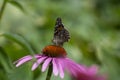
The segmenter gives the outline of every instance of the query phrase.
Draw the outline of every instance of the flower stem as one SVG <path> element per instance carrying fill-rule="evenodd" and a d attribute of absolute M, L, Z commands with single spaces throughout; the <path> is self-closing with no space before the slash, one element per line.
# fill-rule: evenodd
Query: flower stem
<path fill-rule="evenodd" d="M 8 0 L 4 0 L 3 4 L 0 11 L 0 21 L 1 23 L 2 16 L 5 9 L 5 8 L 7 1 Z"/>
<path fill-rule="evenodd" d="M 52 73 L 52 64 L 50 64 L 49 67 L 47 75 L 46 80 L 50 80 Z"/>

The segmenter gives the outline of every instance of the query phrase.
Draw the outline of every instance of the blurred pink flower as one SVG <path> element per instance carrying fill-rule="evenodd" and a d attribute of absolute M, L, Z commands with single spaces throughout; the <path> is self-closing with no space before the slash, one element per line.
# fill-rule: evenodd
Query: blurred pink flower
<path fill-rule="evenodd" d="M 106 76 L 104 75 L 102 75 L 98 74 L 98 67 L 94 65 L 94 66 L 89 67 L 89 68 L 85 66 L 84 67 L 84 72 L 80 71 L 81 70 L 76 70 L 74 75 L 73 73 L 72 75 L 74 79 L 72 80 L 106 80 Z"/>

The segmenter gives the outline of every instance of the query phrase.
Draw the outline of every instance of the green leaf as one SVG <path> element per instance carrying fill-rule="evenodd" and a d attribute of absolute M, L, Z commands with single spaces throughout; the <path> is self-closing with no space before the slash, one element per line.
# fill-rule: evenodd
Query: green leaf
<path fill-rule="evenodd" d="M 3 80 L 8 80 L 8 78 L 6 74 L 5 76 L 6 72 L 2 69 L 0 69 L 0 79 Z"/>
<path fill-rule="evenodd" d="M 9 80 L 33 80 L 33 72 L 31 70 L 31 64 L 27 64 L 23 65 L 19 67 L 14 69 L 12 72 L 8 73 L 7 73 Z"/>
<path fill-rule="evenodd" d="M 7 2 L 18 8 L 22 11 L 25 12 L 24 8 L 19 2 L 12 0 L 11 0 Z"/>
<path fill-rule="evenodd" d="M 3 33 L 1 34 L 0 35 L 0 36 L 4 36 L 4 37 L 17 43 L 20 45 L 25 49 L 31 54 L 33 55 L 35 53 L 30 44 L 21 36 L 16 34 L 8 33 Z"/>
<path fill-rule="evenodd" d="M 4 73 L 5 77 L 4 75 L 3 78 L 6 77 L 10 78 L 8 79 L 11 80 L 22 80 L 20 79 L 25 80 L 32 80 L 33 76 L 32 77 L 33 74 L 31 70 L 30 71 L 31 67 L 31 64 L 27 64 L 14 69 L 13 67 L 12 70 L 10 65 L 9 64 L 9 60 L 10 62 L 9 58 L 6 53 L 2 47 L 0 47 L 0 61 L 1 65 L 0 66 L 2 65 L 3 69 L 5 69 L 6 76 Z M 33 54 L 34 52 L 31 47 L 29 43 L 21 36 L 16 34 L 8 33 L 1 33 L 0 36 L 1 38 L 3 36 L 4 37 L 19 44 L 20 45 L 30 53 Z M 7 79 L 2 79 L 5 80 L 9 80 Z M 1 76 L 2 78 L 2 75 Z"/>
<path fill-rule="evenodd" d="M 2 66 L 6 72 L 10 72 L 12 68 L 11 60 L 9 58 L 7 54 L 3 48 L 1 46 L 0 49 L 0 61 Z"/>

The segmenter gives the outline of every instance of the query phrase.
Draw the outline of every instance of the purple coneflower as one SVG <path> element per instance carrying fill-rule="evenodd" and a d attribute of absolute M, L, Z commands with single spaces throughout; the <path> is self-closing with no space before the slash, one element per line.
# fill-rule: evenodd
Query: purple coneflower
<path fill-rule="evenodd" d="M 16 67 L 17 67 L 23 64 L 24 63 L 29 61 L 35 58 L 37 59 L 36 62 L 33 63 L 32 70 L 35 70 L 41 63 L 42 65 L 42 72 L 44 72 L 47 68 L 48 67 L 51 65 L 52 67 L 52 71 L 55 76 L 57 76 L 59 74 L 61 78 L 64 78 L 64 71 L 66 70 L 72 73 L 75 73 L 74 70 L 79 70 L 84 71 L 84 69 L 82 66 L 81 69 L 79 65 L 68 58 L 66 56 L 66 52 L 63 47 L 52 45 L 48 45 L 50 46 L 47 46 L 43 49 L 42 54 L 36 54 L 34 57 L 30 55 L 24 57 L 20 59 L 15 62 L 16 63 Z"/>

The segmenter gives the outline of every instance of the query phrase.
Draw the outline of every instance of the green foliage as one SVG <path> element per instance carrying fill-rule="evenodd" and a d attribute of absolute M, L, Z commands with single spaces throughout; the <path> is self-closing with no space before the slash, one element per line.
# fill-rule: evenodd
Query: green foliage
<path fill-rule="evenodd" d="M 5 5 L 4 12 L 1 18 L 3 20 L 0 24 L 0 79 L 3 80 L 44 80 L 46 75 L 46 71 L 45 73 L 41 73 L 40 69 L 38 69 L 33 72 L 31 70 L 31 63 L 26 64 L 18 68 L 15 68 L 13 62 L 21 57 L 26 56 L 24 55 L 30 54 L 32 55 L 36 53 L 41 53 L 42 48 L 46 46 L 51 44 L 51 40 L 52 40 L 55 21 L 57 17 L 61 17 L 63 21 L 64 26 L 68 29 L 71 35 L 71 39 L 69 43 L 66 43 L 64 47 L 68 53 L 68 57 L 69 57 L 81 64 L 84 64 L 89 66 L 95 64 L 99 66 L 100 68 L 100 73 L 104 73 L 108 75 L 108 80 L 119 80 L 120 78 L 119 74 L 120 74 L 120 40 L 120 0 L 35 0 L 0 0 L 0 10 L 4 1 L 7 1 L 7 5 Z M 70 80 L 70 76 L 65 76 L 65 80 Z M 55 80 L 59 80 L 58 77 L 53 77 L 52 75 L 52 80 L 57 79 Z"/>
<path fill-rule="evenodd" d="M 8 4 L 9 3 L 18 8 L 22 11 L 25 12 L 24 8 L 23 7 L 18 1 L 12 0 L 8 0 Z"/>
<path fill-rule="evenodd" d="M 10 72 L 11 68 L 12 70 L 11 66 L 10 62 L 11 62 L 9 58 L 6 53 L 2 47 L 0 47 L 0 57 L 1 65 L 4 69 L 6 72 Z"/>
<path fill-rule="evenodd" d="M 29 43 L 21 36 L 16 34 L 6 33 L 1 33 L 0 36 L 3 36 L 8 39 L 12 40 L 12 41 L 17 43 L 23 47 L 24 49 L 28 50 L 29 53 L 33 55 L 35 53 Z"/>

